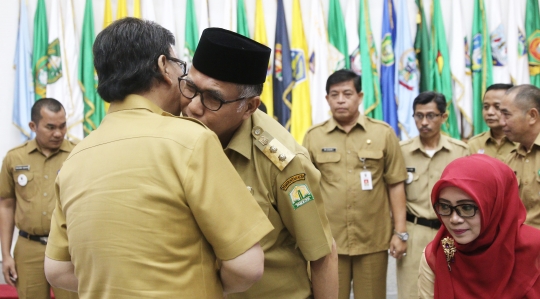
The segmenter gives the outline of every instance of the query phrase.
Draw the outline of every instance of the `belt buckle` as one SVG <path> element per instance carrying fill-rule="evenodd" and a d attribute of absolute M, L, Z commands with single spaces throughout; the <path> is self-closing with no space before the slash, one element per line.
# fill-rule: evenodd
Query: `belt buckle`
<path fill-rule="evenodd" d="M 47 245 L 48 239 L 48 237 L 39 237 L 39 242 L 44 245 Z"/>

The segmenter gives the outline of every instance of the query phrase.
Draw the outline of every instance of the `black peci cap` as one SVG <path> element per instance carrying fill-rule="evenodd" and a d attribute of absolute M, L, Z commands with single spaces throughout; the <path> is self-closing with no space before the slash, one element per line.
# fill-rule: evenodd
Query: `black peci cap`
<path fill-rule="evenodd" d="M 240 84 L 253 85 L 265 83 L 266 78 L 271 49 L 255 41 L 234 32 L 220 28 L 208 28 L 203 31 L 193 58 L 193 66 L 199 71 L 208 76 L 218 80 Z"/>

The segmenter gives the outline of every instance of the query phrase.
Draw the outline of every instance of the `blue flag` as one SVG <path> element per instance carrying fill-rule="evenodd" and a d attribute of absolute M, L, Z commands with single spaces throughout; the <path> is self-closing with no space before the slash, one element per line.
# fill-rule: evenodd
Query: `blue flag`
<path fill-rule="evenodd" d="M 394 95 L 395 67 L 395 62 L 394 47 L 396 40 L 396 18 L 394 9 L 393 0 L 384 0 L 382 32 L 381 59 L 381 89 L 383 113 L 383 120 L 391 125 L 397 135 L 400 136 L 400 131 L 398 126 L 397 107 Z"/>
<path fill-rule="evenodd" d="M 274 108 L 274 114 L 278 120 L 286 129 L 290 130 L 290 121 L 292 102 L 292 97 L 291 93 L 294 83 L 292 77 L 291 54 L 283 3 L 283 0 L 278 0 L 276 25 L 275 46 L 274 71 L 273 82 Z"/>
<path fill-rule="evenodd" d="M 22 142 L 33 138 L 33 133 L 28 126 L 31 119 L 31 108 L 34 102 L 34 91 L 32 71 L 32 51 L 29 34 L 27 9 L 25 1 L 20 1 L 20 12 L 18 33 L 14 64 L 16 69 L 14 93 L 13 118 L 13 124 L 20 130 Z"/>

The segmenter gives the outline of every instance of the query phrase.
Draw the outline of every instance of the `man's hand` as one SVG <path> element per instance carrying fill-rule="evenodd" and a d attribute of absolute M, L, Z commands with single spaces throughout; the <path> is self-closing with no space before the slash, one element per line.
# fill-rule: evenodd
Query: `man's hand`
<path fill-rule="evenodd" d="M 402 241 L 398 236 L 394 234 L 391 239 L 390 244 L 389 255 L 390 255 L 398 260 L 402 258 L 406 252 L 407 248 L 407 242 Z"/>
<path fill-rule="evenodd" d="M 12 286 L 15 287 L 15 283 L 18 277 L 15 265 L 15 261 L 14 260 L 11 256 L 6 256 L 8 257 L 3 257 L 2 266 L 2 270 L 5 280 L 7 284 Z"/>

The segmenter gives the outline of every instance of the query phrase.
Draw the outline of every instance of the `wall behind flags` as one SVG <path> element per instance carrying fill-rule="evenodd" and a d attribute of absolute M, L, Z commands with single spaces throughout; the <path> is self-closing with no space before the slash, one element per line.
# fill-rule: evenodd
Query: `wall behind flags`
<path fill-rule="evenodd" d="M 0 160 L 10 148 L 17 146 L 21 141 L 19 132 L 12 123 L 12 113 L 14 89 L 14 78 L 15 72 L 13 65 L 18 28 L 19 8 L 19 1 L 27 1 L 30 36 L 32 43 L 34 14 L 37 4 L 37 0 L 2 0 L 0 12 L 0 40 L 3 44 L 0 48 L 0 107 Z M 464 30 L 470 34 L 472 28 L 473 0 L 440 0 L 441 4 L 447 39 L 450 35 L 450 26 L 463 26 Z M 207 0 L 209 10 L 208 15 L 210 26 L 236 30 L 236 0 Z M 381 30 L 383 5 L 383 0 L 369 0 L 371 25 L 375 44 L 380 57 Z M 182 49 L 184 44 L 185 12 L 186 0 L 173 0 L 174 14 L 176 25 L 177 51 Z M 269 46 L 273 48 L 275 36 L 276 10 L 277 4 L 276 0 L 263 0 L 266 27 Z M 300 0 L 306 38 L 309 39 L 310 31 L 308 27 L 310 6 L 317 1 L 321 1 L 322 6 L 325 13 L 325 22 L 328 22 L 328 9 L 330 0 Z M 85 0 L 60 0 L 61 7 L 66 7 L 67 1 L 73 1 L 75 19 L 76 33 L 80 39 L 85 5 Z M 399 1 L 394 0 L 397 15 L 408 13 L 411 33 L 414 37 L 416 30 L 416 21 L 417 9 L 414 0 L 407 0 L 409 10 L 405 11 L 399 7 Z M 93 0 L 95 32 L 96 36 L 102 29 L 105 0 Z M 450 9 L 451 1 L 461 1 L 464 24 L 450 24 Z M 244 0 L 249 24 L 250 36 L 253 37 L 255 22 L 255 6 L 256 0 Z M 509 5 L 521 1 L 523 10 L 527 0 L 486 0 L 486 6 L 495 1 L 501 1 L 502 21 L 505 25 L 508 18 L 507 14 Z M 157 23 L 162 21 L 165 13 L 171 13 L 163 10 L 165 0 L 153 0 Z M 292 23 L 291 17 L 292 11 L 292 0 L 284 0 L 285 11 L 290 39 Z M 431 0 L 423 0 L 429 23 L 430 19 Z M 113 20 L 116 16 L 116 9 L 118 0 L 111 0 Z M 133 0 L 127 0 L 128 10 L 128 15 L 133 16 Z M 46 0 L 47 14 L 50 15 L 51 0 Z M 342 10 L 344 10 L 347 0 L 340 0 Z M 232 3 L 233 10 L 227 8 L 227 3 Z M 356 0 L 356 8 L 359 8 L 359 0 Z M 319 88 L 324 89 L 324 85 Z"/>

